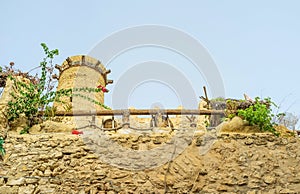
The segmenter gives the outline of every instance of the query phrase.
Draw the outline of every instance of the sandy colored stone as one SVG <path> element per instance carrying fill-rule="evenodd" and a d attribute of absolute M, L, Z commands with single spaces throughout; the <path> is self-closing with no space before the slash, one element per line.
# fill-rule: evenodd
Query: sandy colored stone
<path fill-rule="evenodd" d="M 3 186 L 1 187 L 0 188 L 0 193 L 7 194 L 18 194 L 18 187 Z"/>
<path fill-rule="evenodd" d="M 280 189 L 280 194 L 286 194 L 299 193 L 295 191 L 290 189 L 285 188 L 281 190 Z"/>
<path fill-rule="evenodd" d="M 44 173 L 44 175 L 48 177 L 51 176 L 52 172 L 50 169 L 51 168 L 47 168 Z"/>
<path fill-rule="evenodd" d="M 33 126 L 29 129 L 29 131 L 32 135 L 33 134 L 41 133 L 42 132 L 41 129 L 41 125 L 39 124 L 37 124 Z"/>
<path fill-rule="evenodd" d="M 26 185 L 27 184 L 35 184 L 39 182 L 39 178 L 35 177 L 31 178 L 25 178 Z"/>
<path fill-rule="evenodd" d="M 56 132 L 71 132 L 74 127 L 75 126 L 70 125 L 66 125 L 63 123 L 53 121 L 49 120 L 47 120 L 38 126 L 34 126 L 34 128 L 31 128 L 29 131 L 33 130 L 34 133 L 41 132 L 51 133 Z M 39 130 L 41 131 L 38 131 Z"/>
<path fill-rule="evenodd" d="M 16 186 L 23 185 L 25 184 L 25 180 L 22 176 L 21 178 L 15 179 L 9 179 L 7 183 L 7 185 L 11 186 L 15 186 L 16 184 Z"/>
<path fill-rule="evenodd" d="M 21 114 L 19 118 L 18 118 L 12 122 L 11 122 L 10 126 L 10 130 L 13 131 L 17 132 L 18 134 L 28 126 L 28 121 L 24 114 Z"/>
<path fill-rule="evenodd" d="M 274 176 L 265 176 L 263 179 L 265 183 L 270 184 L 274 183 L 276 179 Z"/>
<path fill-rule="evenodd" d="M 36 186 L 32 185 L 26 185 L 28 186 L 23 186 L 19 188 L 18 194 L 30 194 L 34 193 Z"/>
<path fill-rule="evenodd" d="M 251 133 L 258 133 L 262 131 L 256 126 L 249 126 L 247 122 L 243 120 L 239 117 L 235 116 L 237 117 L 235 117 L 229 121 L 222 123 L 220 127 L 220 132 L 234 132 Z"/>
<path fill-rule="evenodd" d="M 103 155 L 97 157 L 92 147 L 86 148 L 91 143 L 79 136 L 75 136 L 69 133 L 42 133 L 22 135 L 10 134 L 6 140 L 7 152 L 11 154 L 0 168 L 0 173 L 15 181 L 16 193 L 22 189 L 30 191 L 32 184 L 42 193 L 50 192 L 61 193 L 79 193 L 83 188 L 86 193 L 92 192 L 92 188 L 97 188 L 99 192 L 125 193 L 129 191 L 140 193 L 152 192 L 157 193 L 164 193 L 166 184 L 169 193 L 197 193 L 201 192 L 212 193 L 224 192 L 237 193 L 245 193 L 253 191 L 259 191 L 262 187 L 267 191 L 275 191 L 272 193 L 289 192 L 296 193 L 300 191 L 297 185 L 299 172 L 296 164 L 300 163 L 300 140 L 294 137 L 275 137 L 271 134 L 265 133 L 220 133 L 208 131 L 204 136 L 194 137 L 202 139 L 198 147 L 194 139 L 180 154 L 173 157 L 168 157 L 167 162 L 144 170 L 131 170 L 113 166 L 108 162 L 104 162 L 102 157 L 113 153 L 117 154 L 119 161 L 124 162 L 128 157 L 139 159 L 141 150 L 136 150 L 136 154 L 126 155 L 119 150 L 109 147 L 112 145 L 102 145 L 100 141 L 98 149 L 103 149 Z M 151 162 L 156 158 L 163 159 L 164 153 L 158 149 L 175 134 L 156 133 L 145 135 L 122 135 L 114 132 L 114 134 L 106 134 L 119 144 L 128 148 L 133 145 L 145 149 L 157 139 L 162 142 L 155 148 L 150 148 L 158 151 L 154 158 L 149 158 L 147 162 Z M 20 177 L 30 176 L 25 178 L 24 183 L 16 178 L 16 174 L 23 175 Z M 11 188 L 3 179 L 1 188 Z M 200 150 L 206 146 L 207 150 L 204 154 Z M 210 144 L 210 140 L 216 143 Z M 31 176 L 38 179 L 29 178 Z M 276 145 L 276 149 L 272 148 Z"/>

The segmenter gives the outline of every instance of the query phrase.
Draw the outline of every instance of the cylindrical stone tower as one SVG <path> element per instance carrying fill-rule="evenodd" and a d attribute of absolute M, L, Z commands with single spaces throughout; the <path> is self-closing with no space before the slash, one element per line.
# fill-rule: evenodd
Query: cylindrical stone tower
<path fill-rule="evenodd" d="M 63 89 L 78 88 L 89 88 L 106 87 L 106 85 L 112 83 L 113 81 L 107 79 L 107 74 L 110 73 L 110 70 L 106 70 L 106 68 L 102 65 L 100 61 L 91 57 L 82 55 L 78 55 L 76 56 L 68 57 L 61 66 L 57 65 L 55 66 L 59 71 L 59 76 L 53 76 L 59 80 L 57 91 Z M 57 111 L 64 111 L 68 110 L 72 107 L 72 111 L 94 111 L 103 109 L 104 108 L 87 99 L 82 97 L 75 96 L 70 98 L 68 97 L 61 97 L 62 103 L 58 102 L 54 103 Z M 85 91 L 75 92 L 75 93 L 88 98 L 104 104 L 104 94 L 102 91 L 97 93 L 93 92 L 90 93 Z"/>

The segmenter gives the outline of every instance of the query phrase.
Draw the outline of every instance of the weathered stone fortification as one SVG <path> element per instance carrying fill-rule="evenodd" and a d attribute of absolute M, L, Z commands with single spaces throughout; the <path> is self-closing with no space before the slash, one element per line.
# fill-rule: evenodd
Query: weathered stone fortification
<path fill-rule="evenodd" d="M 111 72 L 103 66 L 100 61 L 91 57 L 82 55 L 75 56 L 69 57 L 61 64 L 63 65 L 55 67 L 59 70 L 59 76 L 54 76 L 60 81 L 56 90 L 75 88 L 96 88 L 100 85 L 104 87 L 113 81 L 107 79 L 107 74 Z M 59 103 L 55 102 L 54 105 L 57 109 L 57 111 L 65 111 L 67 106 L 72 107 L 72 110 L 88 111 L 93 110 L 100 110 L 104 108 L 81 97 L 73 97 L 72 102 L 69 97 L 62 97 L 61 100 L 65 103 Z M 82 95 L 90 98 L 104 104 L 104 92 L 96 93 L 78 92 Z"/>
<path fill-rule="evenodd" d="M 112 193 L 233 193 L 300 193 L 300 145 L 299 138 L 289 137 L 279 138 L 267 133 L 246 134 L 224 133 L 213 137 L 213 133 L 209 132 L 204 135 L 189 137 L 191 142 L 182 153 L 163 165 L 149 169 L 139 170 L 128 170 L 115 167 L 103 162 L 82 137 L 68 133 L 54 133 L 30 135 L 16 135 L 10 134 L 6 140 L 5 146 L 7 153 L 0 165 L 0 193 Z M 110 137 L 124 147 L 135 149 L 148 149 L 161 146 L 171 138 L 171 134 L 161 133 L 163 134 L 133 135 L 110 134 Z M 137 157 L 133 155 L 125 155 L 117 150 L 113 150 L 108 146 L 104 145 L 101 150 L 103 154 L 109 155 L 111 151 L 119 155 L 120 159 Z M 163 153 L 157 152 L 156 158 L 160 157 Z"/>
<path fill-rule="evenodd" d="M 300 138 L 293 137 L 288 133 L 283 137 L 278 138 L 269 133 L 253 133 L 260 131 L 249 126 L 239 118 L 235 118 L 228 122 L 224 123 L 215 130 L 207 131 L 204 126 L 208 119 L 204 116 L 196 116 L 195 124 L 192 117 L 178 116 L 170 118 L 171 122 L 167 122 L 160 118 L 157 126 L 151 126 L 151 119 L 133 116 L 129 119 L 131 128 L 123 128 L 115 131 L 105 132 L 100 130 L 102 124 L 108 128 L 112 127 L 112 117 L 97 117 L 93 126 L 90 118 L 84 117 L 77 119 L 69 117 L 56 117 L 51 120 L 34 126 L 28 131 L 32 134 L 18 135 L 19 130 L 23 127 L 20 122 L 8 130 L 6 114 L 7 104 L 11 98 L 9 94 L 13 89 L 12 83 L 8 80 L 0 102 L 0 136 L 6 137 L 4 147 L 7 153 L 0 161 L 0 194 L 71 193 L 82 194 L 113 193 L 246 193 L 250 194 L 269 193 L 300 193 Z M 110 82 L 106 77 L 109 72 L 102 66 L 100 62 L 89 57 L 81 56 L 74 56 L 65 61 L 62 66 L 57 66 L 60 72 L 60 81 L 57 89 L 105 86 Z M 72 101 L 72 110 L 97 110 L 102 108 L 90 103 L 79 98 Z M 71 132 L 74 127 L 80 128 L 90 126 L 83 129 L 83 136 L 72 135 Z M 103 103 L 104 97 L 102 92 L 88 97 Z M 58 110 L 64 110 L 64 104 L 54 103 Z M 122 124 L 122 118 L 115 118 L 117 126 Z M 205 109 L 205 103 L 199 103 L 199 109 Z M 66 103 L 71 103 L 70 98 L 65 98 Z"/>

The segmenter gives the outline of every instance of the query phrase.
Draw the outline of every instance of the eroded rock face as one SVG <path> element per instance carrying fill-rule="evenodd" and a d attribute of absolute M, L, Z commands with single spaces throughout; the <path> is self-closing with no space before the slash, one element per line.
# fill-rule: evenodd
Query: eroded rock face
<path fill-rule="evenodd" d="M 36 125 L 29 129 L 29 132 L 33 134 L 48 133 L 65 132 L 71 132 L 75 127 L 76 126 L 72 125 L 73 124 L 67 125 L 64 123 L 48 120 L 44 122 L 40 124 Z"/>
<path fill-rule="evenodd" d="M 239 117 L 235 116 L 237 117 L 235 117 L 229 121 L 224 122 L 217 128 L 222 132 L 234 132 L 251 133 L 258 133 L 262 131 L 256 126 L 249 126 L 248 122 L 245 121 Z"/>
<path fill-rule="evenodd" d="M 276 137 L 272 134 L 234 133 L 209 134 L 192 137 L 191 144 L 178 156 L 169 158 L 167 163 L 148 169 L 132 171 L 117 167 L 104 162 L 101 157 L 91 150 L 88 142 L 83 141 L 82 137 L 68 133 L 23 135 L 10 135 L 6 140 L 5 146 L 7 153 L 0 165 L 0 191 L 7 193 L 29 193 L 33 191 L 38 191 L 42 193 L 52 192 L 59 193 L 153 193 L 220 193 L 224 192 L 231 193 L 300 193 L 300 173 L 298 167 L 300 160 L 300 143 L 299 138 L 288 138 Z M 142 146 L 150 143 L 156 146 L 163 145 L 166 140 L 171 138 L 166 134 L 158 134 L 150 136 L 135 136 L 114 134 L 111 139 L 128 148 L 134 145 L 143 150 L 154 148 Z M 138 157 L 134 155 L 128 155 L 116 149 L 112 151 L 118 155 L 118 159 L 123 163 L 127 157 Z M 110 156 L 109 147 L 103 144 L 101 149 L 106 156 Z M 209 148 L 206 153 L 200 152 L 205 146 Z M 162 157 L 162 153 L 157 152 L 156 158 Z M 137 154 L 141 151 L 136 149 Z"/>

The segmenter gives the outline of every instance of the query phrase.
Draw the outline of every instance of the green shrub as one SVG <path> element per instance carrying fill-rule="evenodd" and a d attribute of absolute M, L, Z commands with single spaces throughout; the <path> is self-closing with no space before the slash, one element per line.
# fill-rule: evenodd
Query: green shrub
<path fill-rule="evenodd" d="M 255 97 L 255 103 L 249 107 L 243 110 L 244 109 L 239 109 L 238 112 L 238 116 L 239 116 L 249 122 L 249 124 L 253 126 L 257 126 L 263 131 L 268 131 L 273 133 L 274 135 L 279 136 L 279 133 L 275 130 L 274 125 L 276 124 L 272 122 L 272 119 L 274 115 L 272 113 L 271 105 L 277 106 L 273 103 L 270 98 L 265 98 L 262 102 L 259 97 Z"/>

